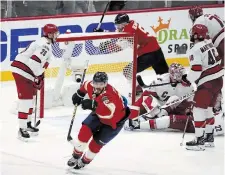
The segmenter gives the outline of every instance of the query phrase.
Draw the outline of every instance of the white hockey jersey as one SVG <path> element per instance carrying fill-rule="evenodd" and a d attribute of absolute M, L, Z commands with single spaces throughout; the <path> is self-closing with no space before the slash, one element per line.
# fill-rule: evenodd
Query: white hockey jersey
<path fill-rule="evenodd" d="M 52 52 L 51 43 L 44 37 L 32 42 L 26 49 L 17 55 L 14 61 L 13 61 L 11 65 L 12 69 L 12 72 L 19 74 L 28 79 L 32 81 L 33 81 L 35 76 L 39 76 L 44 73 L 45 69 L 47 68 L 50 61 L 51 55 L 52 57 Z"/>
<path fill-rule="evenodd" d="M 188 74 L 187 79 L 192 82 L 194 82 L 199 86 L 206 82 L 216 79 L 223 76 L 223 70 L 220 65 L 221 60 L 219 59 L 217 50 L 214 46 L 211 40 L 205 40 L 195 44 L 190 50 L 189 57 L 190 65 L 191 69 L 189 73 Z"/>
<path fill-rule="evenodd" d="M 175 96 L 180 97 L 192 92 L 194 89 L 194 87 L 193 86 L 187 87 L 184 86 L 180 83 L 178 83 L 174 86 L 171 84 L 160 86 L 152 87 L 146 90 L 152 94 L 152 95 L 157 97 L 157 99 L 161 101 L 161 105 L 165 103 L 170 97 Z M 170 77 L 169 73 L 167 73 L 157 77 L 157 79 L 152 82 L 152 85 L 157 84 L 171 83 L 170 82 Z"/>
<path fill-rule="evenodd" d="M 224 37 L 224 29 L 225 23 L 221 18 L 216 15 L 209 14 L 205 14 L 199 17 L 195 20 L 194 25 L 197 24 L 201 24 L 205 25 L 208 29 L 209 35 L 212 40 L 216 48 Z"/>

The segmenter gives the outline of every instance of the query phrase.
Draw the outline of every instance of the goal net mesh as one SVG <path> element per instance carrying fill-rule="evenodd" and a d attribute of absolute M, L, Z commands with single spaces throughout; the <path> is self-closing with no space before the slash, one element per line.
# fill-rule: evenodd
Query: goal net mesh
<path fill-rule="evenodd" d="M 44 102 L 48 97 L 45 92 L 46 90 L 46 86 L 51 85 L 60 92 L 59 86 L 64 80 L 59 79 L 63 68 L 63 76 L 68 77 L 69 81 L 73 81 L 73 74 L 72 65 L 79 65 L 85 63 L 88 59 L 89 63 L 85 80 L 92 80 L 92 75 L 98 71 L 106 72 L 109 76 L 109 83 L 115 87 L 121 94 L 126 96 L 130 95 L 131 103 L 135 102 L 134 101 L 134 96 L 136 83 L 136 77 L 134 80 L 133 76 L 136 76 L 136 57 L 136 49 L 134 36 L 130 34 L 122 33 L 115 33 L 111 32 L 109 33 L 96 33 L 74 34 L 61 34 L 54 45 L 52 45 L 53 57 L 50 64 L 49 68 L 46 70 L 45 75 L 46 79 L 45 84 L 45 90 L 42 90 L 41 101 L 41 108 L 44 108 Z M 65 70 L 62 66 L 64 62 L 68 63 Z M 51 83 L 53 77 L 55 82 Z M 125 79 L 124 73 L 127 75 Z M 129 78 L 129 81 L 125 80 Z M 41 110 L 43 114 L 43 109 L 41 109 Z"/>
<path fill-rule="evenodd" d="M 80 36 L 77 34 L 64 34 L 63 37 L 59 38 L 58 42 L 52 45 L 53 54 L 56 60 L 52 60 L 51 66 L 46 72 L 46 77 L 57 77 L 59 69 L 59 61 L 56 59 L 63 59 L 63 53 L 67 47 L 63 45 L 68 42 L 72 42 L 74 43 L 71 55 L 72 62 L 83 62 L 86 60 L 90 60 L 90 65 L 88 69 L 87 74 L 94 73 L 97 71 L 104 71 L 108 73 L 118 72 L 122 72 L 124 67 L 129 63 L 133 61 L 134 53 L 134 37 L 127 34 L 121 34 L 123 35 L 117 33 L 108 35 L 104 34 L 94 33 L 96 35 L 80 34 Z M 132 79 L 132 74 L 127 72 L 127 78 Z M 67 69 L 66 75 L 71 75 L 71 69 Z"/>

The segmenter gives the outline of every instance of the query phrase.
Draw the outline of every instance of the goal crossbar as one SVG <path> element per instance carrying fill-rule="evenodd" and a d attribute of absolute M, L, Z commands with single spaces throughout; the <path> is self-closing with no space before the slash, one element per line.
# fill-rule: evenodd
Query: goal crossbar
<path fill-rule="evenodd" d="M 74 33 L 64 34 L 60 34 L 58 38 L 57 37 L 57 42 L 60 42 L 75 41 L 91 40 L 102 39 L 116 38 L 131 37 L 135 37 L 134 34 L 130 33 L 124 33 L 120 32 L 122 33 L 114 32 L 105 32 L 99 33 L 93 32 L 95 33 Z"/>

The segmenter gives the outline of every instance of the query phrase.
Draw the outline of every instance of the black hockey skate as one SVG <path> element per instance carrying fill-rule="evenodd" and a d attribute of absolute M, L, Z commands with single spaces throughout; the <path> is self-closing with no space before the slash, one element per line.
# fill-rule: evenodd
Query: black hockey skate
<path fill-rule="evenodd" d="M 23 140 L 21 141 L 26 141 L 27 142 L 30 137 L 29 132 L 28 134 L 27 130 L 20 128 L 19 127 L 18 135 L 18 139 Z"/>
<path fill-rule="evenodd" d="M 210 133 L 206 133 L 205 142 L 205 147 L 215 147 L 214 142 L 214 132 Z"/>
<path fill-rule="evenodd" d="M 39 129 L 35 127 L 34 128 L 31 124 L 31 120 L 30 122 L 27 122 L 27 131 L 29 131 L 32 136 L 37 136 L 39 131 Z"/>
<path fill-rule="evenodd" d="M 69 159 L 67 163 L 68 166 L 71 167 L 75 167 L 78 163 L 78 159 L 79 161 L 80 156 L 79 156 L 74 153 L 72 154 L 72 158 Z"/>
<path fill-rule="evenodd" d="M 76 169 L 80 169 L 86 166 L 88 163 L 86 163 L 83 159 L 79 159 L 77 165 L 73 168 Z"/>
<path fill-rule="evenodd" d="M 204 143 L 205 145 L 205 140 L 204 135 L 200 137 L 198 137 L 194 140 L 192 141 L 186 142 L 186 149 L 189 150 L 199 151 L 203 151 L 205 150 Z"/>

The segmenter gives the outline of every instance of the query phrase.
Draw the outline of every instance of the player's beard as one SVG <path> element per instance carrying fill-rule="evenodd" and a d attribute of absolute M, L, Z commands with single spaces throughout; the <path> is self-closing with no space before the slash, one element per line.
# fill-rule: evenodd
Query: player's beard
<path fill-rule="evenodd" d="M 99 95 L 103 92 L 105 88 L 104 87 L 102 88 L 94 88 L 94 94 Z"/>

